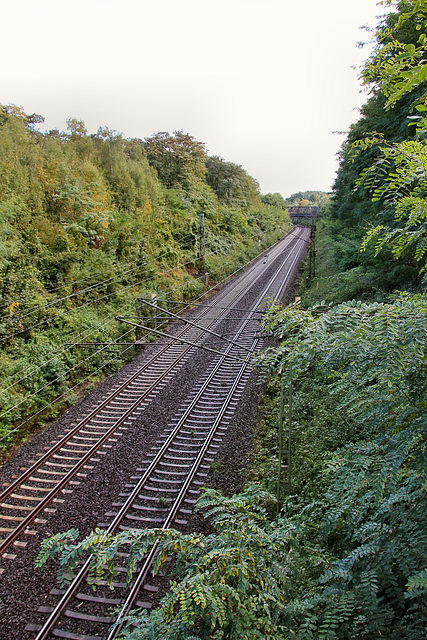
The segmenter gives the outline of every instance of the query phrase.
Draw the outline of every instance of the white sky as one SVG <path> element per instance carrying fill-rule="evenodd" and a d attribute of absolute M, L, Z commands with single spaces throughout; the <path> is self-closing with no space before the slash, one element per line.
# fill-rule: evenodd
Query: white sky
<path fill-rule="evenodd" d="M 344 131 L 359 118 L 357 108 L 367 99 L 353 68 L 367 57 L 370 48 L 358 49 L 355 44 L 370 37 L 359 27 L 376 24 L 375 17 L 385 12 L 374 0 L 76 0 L 71 2 L 60 0 L 0 0 L 0 35 L 3 57 L 0 73 L 0 103 L 22 105 L 27 113 L 39 113 L 46 118 L 45 128 L 65 130 L 67 117 L 83 119 L 90 134 L 105 125 L 127 137 L 145 138 L 155 132 L 183 130 L 205 143 L 208 153 L 242 165 L 260 183 L 262 193 L 279 192 L 285 197 L 300 190 L 331 190 L 337 166 L 336 154 L 344 138 L 333 131 Z"/>

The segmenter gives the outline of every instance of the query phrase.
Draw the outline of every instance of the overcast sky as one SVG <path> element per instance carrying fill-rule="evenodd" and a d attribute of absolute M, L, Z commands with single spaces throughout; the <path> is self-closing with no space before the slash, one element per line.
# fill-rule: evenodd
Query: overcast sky
<path fill-rule="evenodd" d="M 155 132 L 183 130 L 205 143 L 208 153 L 241 165 L 260 182 L 262 193 L 279 192 L 285 197 L 301 190 L 331 190 L 337 166 L 336 154 L 344 138 L 334 131 L 344 131 L 359 118 L 357 109 L 366 99 L 354 68 L 369 54 L 369 47 L 359 50 L 356 43 L 370 38 L 360 27 L 376 25 L 375 17 L 385 11 L 375 0 L 149 0 L 21 0 L 0 0 L 0 29 L 3 57 L 0 73 L 0 103 L 22 105 L 27 113 L 39 113 L 46 118 L 45 128 L 65 130 L 67 117 L 83 119 L 90 134 L 105 125 L 127 137 L 145 138 Z"/>

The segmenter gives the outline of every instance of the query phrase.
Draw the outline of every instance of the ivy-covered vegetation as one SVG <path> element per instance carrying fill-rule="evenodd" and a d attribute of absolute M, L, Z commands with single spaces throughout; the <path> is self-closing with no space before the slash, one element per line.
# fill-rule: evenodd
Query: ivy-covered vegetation
<path fill-rule="evenodd" d="M 127 633 L 132 640 L 160 637 L 170 640 L 240 639 L 303 640 L 422 640 L 427 638 L 427 505 L 427 302 L 425 269 L 427 233 L 426 131 L 427 93 L 427 0 L 383 1 L 395 9 L 381 22 L 376 33 L 377 46 L 362 75 L 372 88 L 371 96 L 344 144 L 332 204 L 324 203 L 321 241 L 317 240 L 318 260 L 326 277 L 314 280 L 298 305 L 272 309 L 265 319 L 265 330 L 276 335 L 279 344 L 264 353 L 259 363 L 269 384 L 251 478 L 252 483 L 239 495 L 227 497 L 208 489 L 199 501 L 198 508 L 204 510 L 215 531 L 208 536 L 152 531 L 126 533 L 110 538 L 99 532 L 77 543 L 77 531 L 59 535 L 45 542 L 38 564 L 60 551 L 63 567 L 75 567 L 80 554 L 93 552 L 93 574 L 103 570 L 110 556 L 131 537 L 135 555 L 159 539 L 158 567 L 173 548 L 178 555 L 179 573 L 161 607 L 149 616 L 136 614 Z M 291 451 L 278 460 L 280 436 L 291 439 Z M 301 192 L 292 201 L 307 200 Z"/>
<path fill-rule="evenodd" d="M 291 225 L 285 207 L 262 202 L 258 184 L 242 167 L 207 155 L 205 145 L 184 132 L 160 132 L 144 140 L 127 139 L 103 126 L 95 135 L 89 135 L 82 121 L 69 118 L 67 134 L 56 130 L 43 134 L 36 129 L 44 118 L 35 114 L 28 116 L 20 107 L 0 106 L 0 443 L 0 450 L 23 438 L 75 400 L 78 393 L 117 368 L 136 351 L 132 345 L 143 333 L 119 322 L 116 315 L 151 315 L 136 299 L 156 294 L 159 300 L 190 300 L 205 291 L 204 269 L 209 273 L 211 283 L 220 281 L 280 237 Z M 205 260 L 200 259 L 200 217 L 203 213 Z"/>

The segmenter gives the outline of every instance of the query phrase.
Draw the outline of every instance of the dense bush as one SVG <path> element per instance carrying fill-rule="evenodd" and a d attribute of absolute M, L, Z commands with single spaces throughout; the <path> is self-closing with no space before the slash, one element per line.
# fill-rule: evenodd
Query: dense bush
<path fill-rule="evenodd" d="M 206 264 L 211 279 L 220 280 L 258 253 L 258 236 L 263 248 L 291 227 L 286 210 L 262 205 L 255 181 L 239 166 L 240 196 L 223 203 L 206 181 L 208 159 L 202 143 L 182 132 L 156 134 L 153 138 L 127 140 L 104 126 L 94 135 L 88 135 L 83 121 L 69 119 L 67 133 L 52 131 L 41 135 L 34 126 L 44 119 L 37 115 L 27 116 L 21 108 L 0 106 L 0 332 L 1 366 L 0 387 L 0 450 L 17 438 L 23 438 L 44 419 L 52 419 L 73 397 L 72 388 L 115 370 L 136 351 L 127 344 L 143 337 L 143 330 L 131 328 L 114 319 L 121 314 L 136 315 L 140 308 L 137 298 L 157 293 L 160 299 L 187 300 L 202 293 L 204 286 L 199 276 L 199 224 L 203 213 L 206 238 Z M 264 213 L 261 231 L 258 224 Z M 54 400 L 63 396 L 62 404 Z"/>
<path fill-rule="evenodd" d="M 72 543 L 77 531 L 64 538 L 63 533 L 45 542 L 38 564 L 63 548 L 64 580 L 70 579 L 69 570 L 76 567 L 79 557 L 88 551 L 94 554 L 93 573 L 103 572 L 110 553 L 131 542 L 133 555 L 140 556 L 159 538 L 160 542 L 156 570 L 173 550 L 179 549 L 179 578 L 157 612 L 137 619 L 139 627 L 129 633 L 131 639 L 148 639 L 153 633 L 170 640 L 185 638 L 323 638 L 372 640 L 379 637 L 420 639 L 426 637 L 427 610 L 425 606 L 427 534 L 424 504 L 427 486 L 426 426 L 427 422 L 427 296 L 400 296 L 395 302 L 386 304 L 349 303 L 333 307 L 315 307 L 310 311 L 293 308 L 271 312 L 265 327 L 279 336 L 282 343 L 262 356 L 264 367 L 271 370 L 279 385 L 293 380 L 293 472 L 291 496 L 280 495 L 281 514 L 273 518 L 275 497 L 253 485 L 240 495 L 228 498 L 208 489 L 197 505 L 210 517 L 216 532 L 209 536 L 157 530 L 137 531 L 108 536 L 97 532 L 79 543 Z"/>

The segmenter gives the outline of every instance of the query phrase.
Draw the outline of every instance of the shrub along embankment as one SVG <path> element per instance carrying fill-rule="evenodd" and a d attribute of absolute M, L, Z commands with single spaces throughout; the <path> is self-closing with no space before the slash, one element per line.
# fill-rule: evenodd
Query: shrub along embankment
<path fill-rule="evenodd" d="M 114 371 L 135 354 L 133 344 L 147 333 L 117 320 L 117 315 L 144 316 L 148 325 L 153 311 L 138 300 L 156 294 L 159 305 L 171 300 L 189 300 L 205 292 L 205 270 L 209 273 L 211 286 L 236 270 L 291 228 L 283 197 L 271 204 L 262 202 L 257 182 L 239 165 L 208 157 L 203 143 L 182 132 L 156 134 L 150 138 L 129 140 L 105 127 L 89 136 L 83 122 L 70 118 L 67 133 L 56 130 L 41 134 L 35 127 L 44 119 L 35 114 L 28 116 L 18 107 L 3 105 L 0 109 L 0 357 L 0 450 L 23 440 L 70 405 L 83 391 Z"/>

